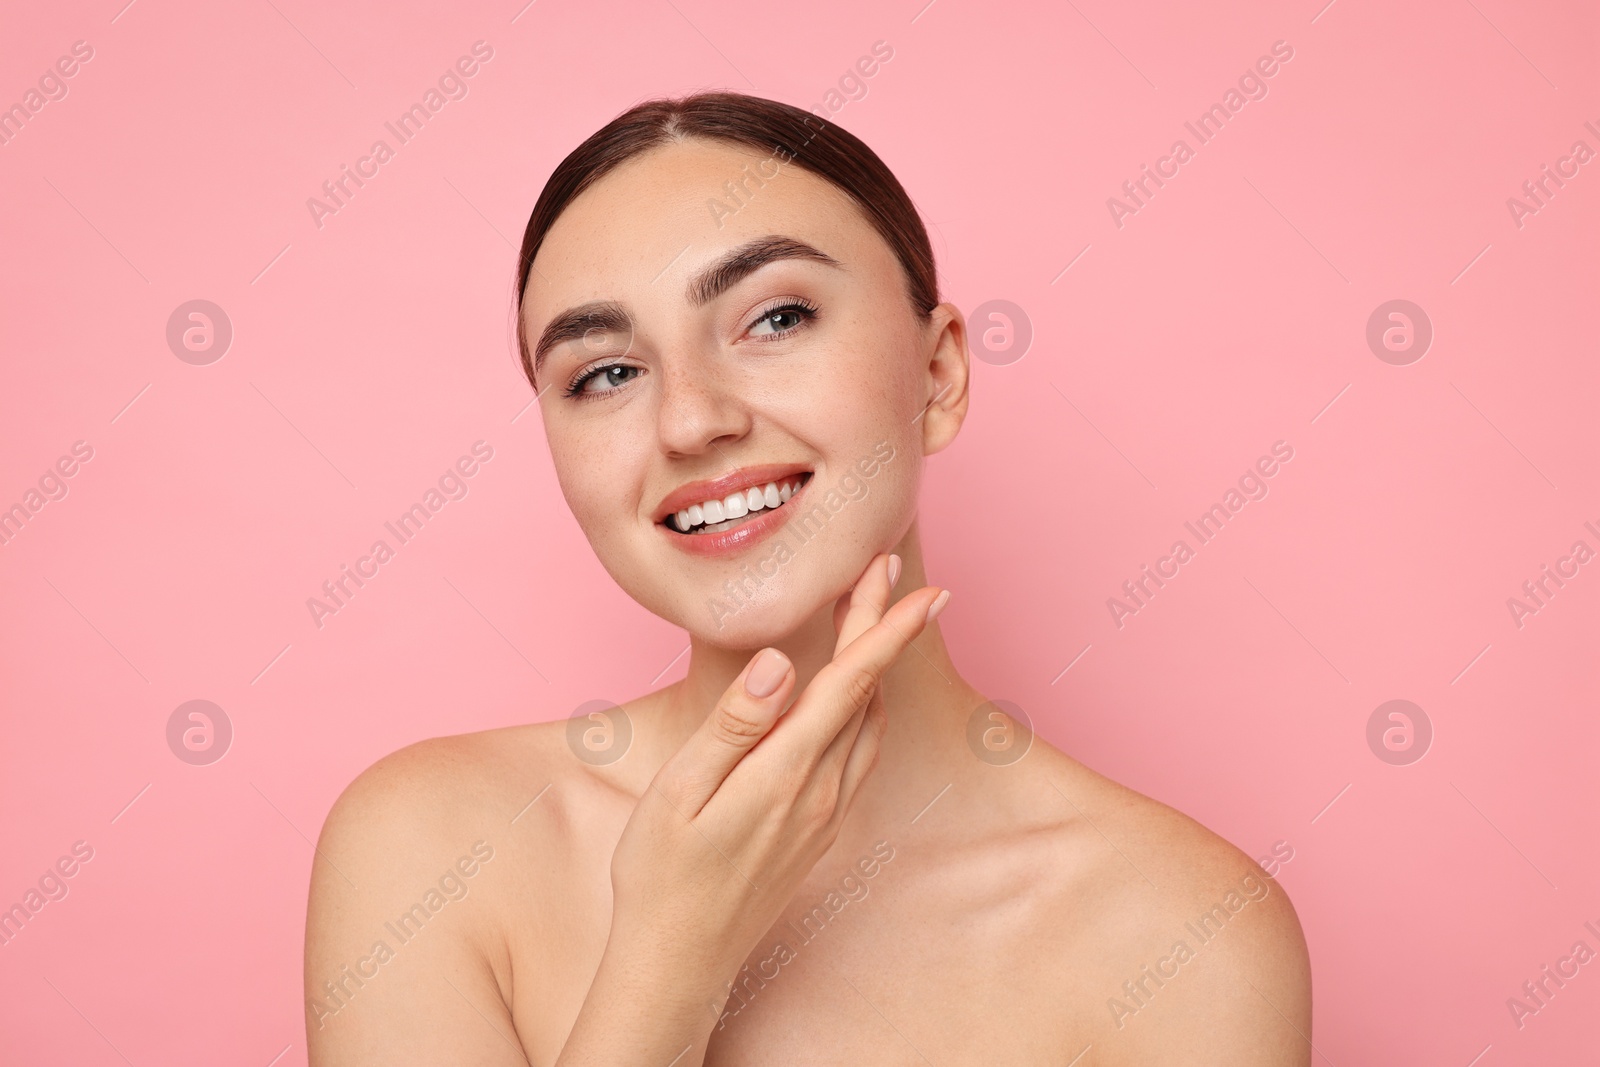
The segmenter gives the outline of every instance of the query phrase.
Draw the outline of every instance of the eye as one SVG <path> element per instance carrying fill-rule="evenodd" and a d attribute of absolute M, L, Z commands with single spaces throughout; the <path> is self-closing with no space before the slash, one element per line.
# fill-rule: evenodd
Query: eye
<path fill-rule="evenodd" d="M 569 397 L 592 396 L 611 391 L 643 372 L 641 368 L 624 364 L 612 364 L 593 368 L 581 374 L 568 385 L 565 395 Z M 601 387 L 590 389 L 590 383 L 601 382 Z"/>
<path fill-rule="evenodd" d="M 752 325 L 749 331 L 751 335 L 763 340 L 769 340 L 793 333 L 809 324 L 818 317 L 818 309 L 808 301 L 792 298 L 763 312 Z M 764 332 L 761 327 L 771 325 L 773 329 Z"/>

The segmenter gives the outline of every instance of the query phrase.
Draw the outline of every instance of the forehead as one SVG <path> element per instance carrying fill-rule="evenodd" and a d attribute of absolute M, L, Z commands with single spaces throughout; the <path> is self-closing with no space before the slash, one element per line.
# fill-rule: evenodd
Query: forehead
<path fill-rule="evenodd" d="M 779 233 L 811 244 L 842 261 L 892 260 L 892 254 L 851 198 L 825 179 L 767 152 L 698 138 L 656 147 L 616 168 L 576 198 L 551 226 L 536 257 L 527 292 L 529 321 L 544 317 L 569 304 L 592 299 L 638 299 L 669 294 L 680 304 L 684 297 L 683 279 L 719 254 L 757 236 Z"/>

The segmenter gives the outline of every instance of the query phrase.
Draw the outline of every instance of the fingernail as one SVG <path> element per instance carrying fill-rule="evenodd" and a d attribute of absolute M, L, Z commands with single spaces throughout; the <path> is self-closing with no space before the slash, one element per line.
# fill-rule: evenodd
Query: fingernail
<path fill-rule="evenodd" d="M 760 653 L 747 675 L 746 682 L 747 693 L 756 698 L 764 698 L 776 691 L 788 671 L 789 665 L 787 658 L 775 649 L 767 648 Z"/>
<path fill-rule="evenodd" d="M 927 611 L 926 622 L 931 623 L 945 609 L 950 597 L 950 591 L 946 589 L 942 591 L 930 605 Z"/>
<path fill-rule="evenodd" d="M 902 562 L 900 558 L 897 554 L 890 554 L 888 562 L 888 580 L 891 590 L 897 582 L 898 578 L 901 574 Z"/>

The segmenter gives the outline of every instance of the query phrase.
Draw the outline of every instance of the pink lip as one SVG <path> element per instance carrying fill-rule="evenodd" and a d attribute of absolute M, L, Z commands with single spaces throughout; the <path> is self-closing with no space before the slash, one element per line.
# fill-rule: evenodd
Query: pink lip
<path fill-rule="evenodd" d="M 712 534 L 689 534 L 681 533 L 658 521 L 657 528 L 664 532 L 674 546 L 692 555 L 704 557 L 715 557 L 733 554 L 759 543 L 786 525 L 789 520 L 788 509 L 805 494 L 814 480 L 814 474 L 779 508 L 763 511 L 758 518 L 750 519 L 729 530 Z M 694 497 L 694 502 L 715 497 L 715 491 L 704 496 Z M 763 485 L 778 478 L 764 477 L 762 481 L 748 483 Z M 787 468 L 786 474 L 803 472 L 806 468 Z M 715 483 L 696 483 L 686 488 L 698 491 L 697 487 Z M 738 487 L 730 483 L 729 494 Z"/>
<path fill-rule="evenodd" d="M 663 499 L 651 517 L 653 522 L 662 523 L 669 516 L 694 504 L 713 499 L 723 499 L 735 492 L 765 485 L 770 482 L 782 482 L 791 476 L 810 472 L 812 468 L 799 464 L 769 464 L 742 468 L 715 479 L 696 481 L 683 485 Z"/>

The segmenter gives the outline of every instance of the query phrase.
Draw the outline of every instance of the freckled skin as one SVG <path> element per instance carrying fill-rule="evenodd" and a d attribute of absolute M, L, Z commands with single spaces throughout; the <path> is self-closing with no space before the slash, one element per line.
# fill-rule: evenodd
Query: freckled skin
<path fill-rule="evenodd" d="M 644 374 L 582 403 L 559 395 L 591 356 L 580 343 L 559 347 L 540 371 L 545 426 L 562 491 L 596 553 L 622 588 L 652 612 L 717 644 L 754 650 L 792 633 L 803 619 L 847 590 L 874 554 L 898 543 L 914 518 L 924 447 L 916 417 L 926 402 L 918 359 L 926 333 L 910 312 L 904 276 L 893 253 L 844 194 L 821 179 L 790 166 L 718 229 L 704 204 L 730 163 L 738 175 L 744 154 L 695 144 L 650 152 L 609 175 L 598 195 L 581 197 L 555 222 L 539 254 L 524 313 L 531 337 L 554 313 L 573 304 L 625 294 L 637 318 L 628 362 Z M 815 498 L 884 441 L 897 456 L 871 482 L 871 502 L 805 545 L 809 559 L 762 586 L 763 610 L 741 611 L 719 630 L 705 602 L 745 561 L 695 561 L 669 546 L 649 518 L 656 505 L 679 484 L 760 462 L 802 462 L 816 469 Z M 845 264 L 845 272 L 802 260 L 771 264 L 708 309 L 692 314 L 685 309 L 684 280 L 721 251 L 773 232 L 805 241 Z M 801 296 L 820 308 L 820 317 L 788 339 L 759 340 L 747 330 L 763 307 L 785 296 Z"/>
<path fill-rule="evenodd" d="M 925 323 L 912 312 L 900 263 L 849 198 L 823 179 L 790 165 L 718 228 L 705 202 L 766 154 L 694 139 L 646 152 L 590 187 L 557 219 L 538 255 L 522 315 L 530 340 L 562 309 L 603 298 L 630 306 L 633 337 L 560 345 L 540 371 L 541 413 L 562 493 L 606 571 L 644 608 L 689 632 L 687 677 L 623 705 L 634 731 L 625 757 L 601 766 L 574 758 L 561 708 L 540 709 L 556 721 L 426 741 L 385 757 L 344 791 L 322 832 L 308 916 L 306 986 L 313 1064 L 555 1063 L 608 943 L 612 852 L 637 800 L 760 647 L 779 647 L 795 664 L 799 693 L 833 653 L 833 605 L 879 551 L 903 557 L 898 595 L 927 585 L 916 514 L 923 462 L 955 440 L 971 398 L 962 313 L 942 303 Z M 1068 1063 L 1088 1046 L 1078 1064 L 1310 1064 L 1310 973 L 1304 940 L 1287 894 L 1242 852 L 1180 813 L 1102 777 L 1035 736 L 1024 758 L 1004 767 L 978 759 L 966 741 L 969 717 L 989 699 L 961 678 L 936 622 L 892 666 L 881 685 L 890 724 L 878 763 L 855 798 L 838 837 L 736 979 L 740 989 L 713 1024 L 703 1063 Z M 799 462 L 815 470 L 813 492 L 836 481 L 883 441 L 895 454 L 741 610 L 720 621 L 706 605 L 749 557 L 708 560 L 678 552 L 650 519 L 661 499 L 682 484 L 758 463 Z M 359 988 L 347 981 L 338 1003 L 323 985 L 357 963 L 444 870 L 481 838 L 496 850 L 468 887 Z M 802 260 L 768 264 L 701 309 L 685 300 L 686 279 L 726 250 L 769 233 L 805 240 L 841 262 L 843 271 Z M 1191 936 L 1185 927 L 1252 875 L 1267 887 L 1169 979 L 1137 1005 L 1123 989 Z M 758 318 L 777 299 L 800 297 L 819 307 L 818 319 L 770 341 L 796 320 Z M 589 400 L 566 397 L 567 384 L 588 366 L 618 360 L 633 369 L 590 385 Z M 1032 625 L 1024 620 L 962 619 L 959 587 L 942 621 L 961 626 Z M 859 865 L 882 841 L 894 856 L 865 878 Z M 853 871 L 866 895 L 851 900 L 839 887 Z M 640 1014 L 619 1005 L 617 1026 L 641 1026 Z M 1034 708 L 1038 726 L 1068 709 Z"/>

